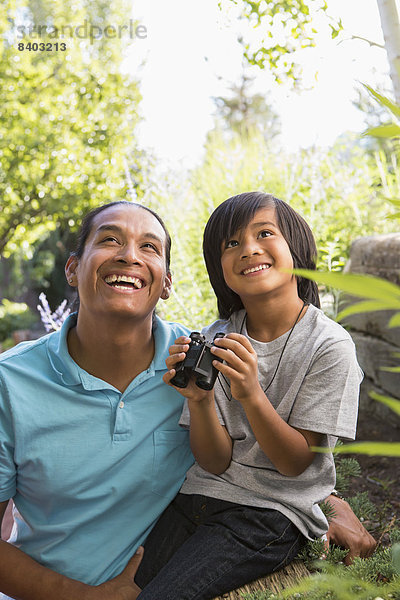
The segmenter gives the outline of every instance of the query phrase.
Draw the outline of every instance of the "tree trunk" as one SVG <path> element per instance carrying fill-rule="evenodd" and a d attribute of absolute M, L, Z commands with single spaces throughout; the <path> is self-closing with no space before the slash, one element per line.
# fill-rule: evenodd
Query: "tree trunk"
<path fill-rule="evenodd" d="M 399 9 L 399 0 L 377 0 L 381 23 L 390 70 L 390 76 L 392 81 L 396 103 L 400 104 L 400 32 Z"/>

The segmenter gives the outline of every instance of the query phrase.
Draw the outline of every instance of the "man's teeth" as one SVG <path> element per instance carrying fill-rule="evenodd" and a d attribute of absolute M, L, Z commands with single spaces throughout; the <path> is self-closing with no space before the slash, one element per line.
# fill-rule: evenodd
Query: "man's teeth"
<path fill-rule="evenodd" d="M 263 264 L 255 267 L 249 268 L 244 270 L 243 273 L 245 275 L 258 271 L 267 269 L 271 268 L 269 264 Z"/>
<path fill-rule="evenodd" d="M 136 289 L 141 289 L 143 285 L 141 280 L 137 278 L 123 275 L 117 275 L 113 274 L 106 277 L 105 278 L 106 283 L 111 284 L 129 283 L 133 285 Z M 127 290 L 131 288 L 126 286 L 120 285 L 117 286 Z"/>

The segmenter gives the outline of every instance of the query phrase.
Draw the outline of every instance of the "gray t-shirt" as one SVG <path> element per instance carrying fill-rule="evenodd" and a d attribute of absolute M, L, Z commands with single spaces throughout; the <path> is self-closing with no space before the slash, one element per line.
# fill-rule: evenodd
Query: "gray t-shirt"
<path fill-rule="evenodd" d="M 359 388 L 363 373 L 357 362 L 354 343 L 346 331 L 311 304 L 304 316 L 296 325 L 285 348 L 279 368 L 267 392 L 267 397 L 281 417 L 292 426 L 324 434 L 321 446 L 334 447 L 337 437 L 355 438 Z M 187 494 L 200 494 L 246 505 L 276 509 L 286 515 L 306 537 L 311 539 L 322 536 L 328 529 L 327 521 L 318 504 L 330 494 L 335 485 L 335 469 L 332 454 L 318 453 L 309 467 L 301 475 L 291 477 L 280 474 L 259 446 L 240 403 L 234 399 L 229 402 L 230 392 L 229 385 L 219 376 L 215 389 L 216 408 L 220 422 L 226 427 L 233 441 L 233 455 L 228 469 L 220 475 L 214 475 L 202 469 L 197 463 L 189 470 L 180 492 Z M 216 332 L 241 332 L 247 336 L 258 356 L 259 381 L 264 390 L 270 383 L 289 332 L 270 342 L 262 343 L 249 337 L 246 330 L 245 311 L 234 313 L 228 321 L 219 320 L 202 331 L 206 338 L 212 340 Z M 190 415 L 186 401 L 180 423 L 184 427 L 189 427 Z"/>

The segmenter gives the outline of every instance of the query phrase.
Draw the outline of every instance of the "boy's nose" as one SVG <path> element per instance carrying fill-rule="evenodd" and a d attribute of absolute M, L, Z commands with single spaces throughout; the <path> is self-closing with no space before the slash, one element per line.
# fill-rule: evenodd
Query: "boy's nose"
<path fill-rule="evenodd" d="M 258 244 L 257 244 L 253 242 L 248 242 L 243 245 L 242 249 L 241 258 L 247 258 L 250 256 L 260 254 L 260 250 Z"/>

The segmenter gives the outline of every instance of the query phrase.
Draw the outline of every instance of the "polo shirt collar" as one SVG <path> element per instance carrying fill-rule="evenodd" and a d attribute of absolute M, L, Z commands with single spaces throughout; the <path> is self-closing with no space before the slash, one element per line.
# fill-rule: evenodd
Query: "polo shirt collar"
<path fill-rule="evenodd" d="M 171 340 L 171 332 L 170 325 L 157 316 L 156 315 L 153 327 L 153 332 L 155 343 L 155 354 L 152 362 L 149 368 L 153 368 L 156 370 L 161 370 L 166 371 L 165 359 L 167 358 L 170 345 L 174 343 L 175 339 Z"/>
<path fill-rule="evenodd" d="M 102 389 L 109 388 L 114 389 L 114 387 L 104 381 L 89 374 L 74 361 L 68 352 L 67 337 L 69 329 L 75 326 L 77 321 L 77 313 L 73 313 L 67 317 L 62 326 L 61 329 L 51 335 L 48 344 L 48 356 L 53 368 L 64 384 L 70 386 L 81 385 L 86 389 Z M 153 332 L 155 341 L 155 355 L 147 371 L 147 375 L 152 375 L 157 370 L 166 370 L 165 359 L 168 355 L 168 350 L 171 343 L 170 332 L 167 323 L 156 316 L 153 328 Z"/>

